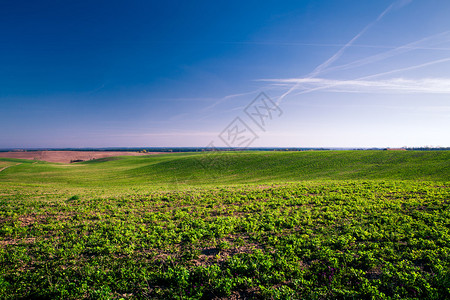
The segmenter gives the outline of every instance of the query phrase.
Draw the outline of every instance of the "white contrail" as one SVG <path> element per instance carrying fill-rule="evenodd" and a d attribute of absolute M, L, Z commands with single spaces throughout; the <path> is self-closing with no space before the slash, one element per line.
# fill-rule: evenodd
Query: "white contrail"
<path fill-rule="evenodd" d="M 322 72 L 322 73 L 348 69 L 357 67 L 373 63 L 379 61 L 383 60 L 390 57 L 413 50 L 422 49 L 419 45 L 431 40 L 435 40 L 438 38 L 446 37 L 446 39 L 440 39 L 437 41 L 427 45 L 433 45 L 440 44 L 445 42 L 450 41 L 450 31 L 446 31 L 441 33 L 426 37 L 421 39 L 395 48 L 382 53 L 378 54 L 368 57 L 349 63 L 342 65 L 336 66 L 328 69 Z"/>
<path fill-rule="evenodd" d="M 391 11 L 394 5 L 398 4 L 402 5 L 404 3 L 404 0 L 400 0 L 393 3 L 382 12 L 376 19 L 376 20 L 370 23 L 364 28 L 348 42 L 337 52 L 327 60 L 315 68 L 311 73 L 306 76 L 310 78 L 317 76 L 319 74 L 343 54 L 345 50 L 349 47 L 369 29 L 379 21 L 390 11 Z M 299 87 L 300 83 L 297 83 L 287 91 L 278 98 L 276 102 L 279 105 L 282 100 L 293 91 Z"/>
<path fill-rule="evenodd" d="M 327 60 L 315 68 L 312 72 L 307 75 L 307 77 L 312 78 L 325 71 L 331 70 L 326 68 L 340 57 L 348 47 L 352 46 L 355 41 L 369 29 L 384 17 L 387 13 L 393 9 L 397 9 L 410 3 L 413 0 L 397 0 L 388 7 L 372 22 L 364 28 L 348 42 L 341 47 L 340 50 Z M 225 96 L 209 106 L 203 109 L 203 111 L 207 111 L 219 104 L 228 99 L 255 93 L 256 91 Z M 405 49 L 405 51 L 418 49 L 417 45 L 431 37 L 398 47 L 386 52 L 386 54 L 392 53 L 399 50 L 399 48 Z M 278 104 L 288 95 L 301 86 L 301 82 L 299 82 L 293 86 L 286 92 L 279 97 L 276 102 Z M 364 59 L 349 64 L 331 68 L 334 70 L 339 67 L 342 68 L 350 68 L 353 63 L 365 64 L 371 62 L 363 62 Z M 367 60 L 371 59 L 378 60 L 384 59 L 387 57 L 379 58 L 378 55 L 367 58 Z M 325 44 L 328 46 L 341 46 L 337 44 Z M 317 44 L 304 44 L 307 45 L 319 45 Z M 443 34 L 450 33 L 450 32 L 441 33 Z"/>
<path fill-rule="evenodd" d="M 368 30 L 380 20 L 393 8 L 394 4 L 395 3 L 393 3 L 380 14 L 375 21 L 374 21 L 369 24 L 364 28 L 355 36 L 347 43 L 336 53 L 326 61 L 316 67 L 310 75 L 310 77 L 313 77 L 319 74 L 342 55 L 348 47 L 349 47 Z"/>
<path fill-rule="evenodd" d="M 371 56 L 358 60 L 343 65 L 339 65 L 322 71 L 321 73 L 328 73 L 334 71 L 340 70 L 344 70 L 361 66 L 369 64 L 389 58 L 409 51 L 421 49 L 430 50 L 437 49 L 446 50 L 450 50 L 445 48 L 433 48 L 416 46 L 430 40 L 442 37 L 448 36 L 446 39 L 437 41 L 431 44 L 439 44 L 444 43 L 450 41 L 450 31 L 446 31 L 440 33 L 429 36 L 416 41 L 405 44 L 401 46 L 396 47 L 388 51 Z M 447 61 L 447 59 L 443 59 L 425 63 L 424 65 L 420 65 L 411 67 L 411 68 L 415 68 L 437 63 Z M 271 79 L 258 79 L 254 81 L 275 81 L 277 80 Z M 392 72 L 397 72 L 397 70 L 393 70 Z M 403 68 L 398 70 L 404 70 Z"/>

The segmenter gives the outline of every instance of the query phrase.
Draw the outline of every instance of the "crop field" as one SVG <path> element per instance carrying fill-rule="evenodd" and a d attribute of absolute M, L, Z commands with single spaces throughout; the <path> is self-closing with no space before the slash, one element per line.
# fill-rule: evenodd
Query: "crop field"
<path fill-rule="evenodd" d="M 7 158 L 0 159 L 0 299 L 328 299 L 450 299 L 450 151 L 319 151 L 297 152 L 249 152 L 178 153 L 143 156 L 106 158 L 71 164 L 63 164 Z"/>

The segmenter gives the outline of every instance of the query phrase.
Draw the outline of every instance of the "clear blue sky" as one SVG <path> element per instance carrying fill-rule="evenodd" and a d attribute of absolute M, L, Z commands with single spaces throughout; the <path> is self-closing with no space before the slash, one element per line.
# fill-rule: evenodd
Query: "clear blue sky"
<path fill-rule="evenodd" d="M 450 0 L 387 0 L 238 1 L 0 1 L 0 148 L 41 147 L 205 146 L 212 142 L 217 146 L 224 146 L 223 138 L 231 144 L 229 132 L 250 128 L 258 137 L 249 146 L 314 147 L 450 146 Z M 245 112 L 245 108 L 263 91 L 278 107 L 260 128 Z M 238 116 L 247 126 L 235 122 L 229 126 Z"/>

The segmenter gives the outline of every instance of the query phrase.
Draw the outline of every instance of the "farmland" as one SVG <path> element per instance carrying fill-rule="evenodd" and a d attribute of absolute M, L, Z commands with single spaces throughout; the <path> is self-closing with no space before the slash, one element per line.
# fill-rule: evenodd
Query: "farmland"
<path fill-rule="evenodd" d="M 0 298 L 122 299 L 272 299 L 400 298 L 421 299 L 450 299 L 450 153 L 445 151 L 355 151 L 265 152 L 244 152 L 178 153 L 128 157 L 111 157 L 71 164 L 62 164 L 0 157 L 0 181 Z"/>

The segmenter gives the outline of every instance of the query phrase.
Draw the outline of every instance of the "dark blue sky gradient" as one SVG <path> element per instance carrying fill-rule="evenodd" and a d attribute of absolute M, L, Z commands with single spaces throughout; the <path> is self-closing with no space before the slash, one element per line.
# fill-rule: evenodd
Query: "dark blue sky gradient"
<path fill-rule="evenodd" d="M 391 10 L 358 38 L 330 67 L 345 64 L 450 30 L 450 1 L 315 1 L 304 1 L 1 1 L 0 6 L 0 147 L 94 147 L 117 146 L 204 146 L 222 131 L 261 90 L 275 100 L 289 88 L 282 80 L 292 78 L 304 78 L 316 67 L 331 57 L 366 26 L 377 19 L 386 8 L 395 3 Z M 374 78 L 383 81 L 384 87 L 380 90 L 376 88 L 381 82 L 370 82 L 370 91 L 357 82 L 343 90 L 327 89 L 302 95 L 290 94 L 283 100 L 284 116 L 275 121 L 253 146 L 415 146 L 432 145 L 449 146 L 450 137 L 440 130 L 448 125 L 450 95 L 445 89 L 445 81 L 449 76 L 449 62 L 444 62 Z M 315 76 L 322 79 L 351 80 L 450 57 L 450 40 L 447 34 L 421 43 L 419 48 L 387 57 L 375 62 L 349 69 L 341 69 Z M 439 79 L 439 88 L 418 92 L 411 88 L 411 82 L 395 88 L 390 85 L 400 78 L 408 80 Z M 279 79 L 269 83 L 260 79 Z"/>

